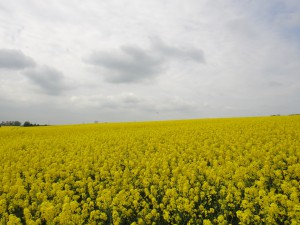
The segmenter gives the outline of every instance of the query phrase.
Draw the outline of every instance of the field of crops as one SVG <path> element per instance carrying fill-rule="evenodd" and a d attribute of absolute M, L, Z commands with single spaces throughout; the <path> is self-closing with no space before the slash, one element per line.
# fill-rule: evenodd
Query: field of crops
<path fill-rule="evenodd" d="M 117 123 L 63 126 L 33 127 L 0 127 L 0 224 L 7 224 L 296 224 L 300 224 L 300 116 L 275 116 L 271 117 L 225 119 L 214 119 L 136 123 Z"/>

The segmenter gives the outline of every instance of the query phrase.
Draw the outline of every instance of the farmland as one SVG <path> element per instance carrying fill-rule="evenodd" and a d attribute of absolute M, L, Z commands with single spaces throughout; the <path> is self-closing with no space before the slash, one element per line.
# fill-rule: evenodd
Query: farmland
<path fill-rule="evenodd" d="M 157 122 L 118 123 L 38 127 L 0 127 L 0 224 L 221 224 L 300 224 L 300 116 L 275 116 L 266 117 L 223 119 L 207 119 Z"/>

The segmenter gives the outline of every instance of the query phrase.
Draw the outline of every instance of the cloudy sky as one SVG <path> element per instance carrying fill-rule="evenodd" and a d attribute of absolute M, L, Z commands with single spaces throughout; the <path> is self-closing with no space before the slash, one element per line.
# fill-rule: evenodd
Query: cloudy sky
<path fill-rule="evenodd" d="M 132 121 L 247 116 L 300 113 L 300 0 L 247 0 L 243 1 L 231 0 L 150 0 L 91 0 L 87 1 L 73 0 L 50 0 L 46 1 L 34 0 L 0 0 L 0 121 L 15 120 L 41 123 L 60 124 L 119 121 Z"/>

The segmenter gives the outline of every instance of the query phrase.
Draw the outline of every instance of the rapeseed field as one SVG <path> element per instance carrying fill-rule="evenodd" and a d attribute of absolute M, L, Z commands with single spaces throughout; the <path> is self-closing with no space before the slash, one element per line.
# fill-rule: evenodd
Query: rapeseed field
<path fill-rule="evenodd" d="M 174 224 L 300 224 L 300 116 L 275 116 L 267 117 L 224 119 L 210 119 L 156 122 L 122 123 L 38 127 L 0 127 L 0 224 Z"/>

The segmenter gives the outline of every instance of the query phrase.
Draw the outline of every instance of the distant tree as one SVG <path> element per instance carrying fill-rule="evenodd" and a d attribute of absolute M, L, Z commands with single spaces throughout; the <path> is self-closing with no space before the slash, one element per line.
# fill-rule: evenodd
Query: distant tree
<path fill-rule="evenodd" d="M 21 122 L 17 121 L 14 121 L 13 125 L 14 124 L 13 126 L 21 126 Z"/>
<path fill-rule="evenodd" d="M 33 125 L 29 122 L 29 121 L 25 121 L 23 125 L 24 127 L 28 127 Z"/>

